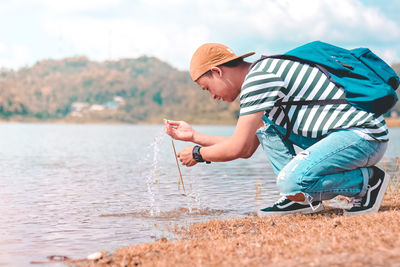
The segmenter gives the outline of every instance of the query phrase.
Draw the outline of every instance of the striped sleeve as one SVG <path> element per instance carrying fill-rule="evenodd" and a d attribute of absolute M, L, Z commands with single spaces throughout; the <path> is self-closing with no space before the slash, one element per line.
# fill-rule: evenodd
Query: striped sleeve
<path fill-rule="evenodd" d="M 273 73 L 265 72 L 254 71 L 248 73 L 242 86 L 240 97 L 240 116 L 255 113 L 261 111 L 267 111 L 271 110 L 274 106 L 275 101 L 284 97 L 284 93 L 283 93 L 285 86 L 284 82 L 281 77 Z"/>

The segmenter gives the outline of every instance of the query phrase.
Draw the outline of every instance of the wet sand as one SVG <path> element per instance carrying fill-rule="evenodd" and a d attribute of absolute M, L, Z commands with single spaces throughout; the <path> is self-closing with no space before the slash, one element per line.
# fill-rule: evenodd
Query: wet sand
<path fill-rule="evenodd" d="M 388 192 L 378 213 L 355 216 L 343 216 L 343 210 L 331 208 L 317 215 L 298 215 L 276 216 L 265 218 L 253 216 L 223 220 L 214 219 L 203 223 L 194 223 L 188 228 L 176 227 L 175 232 L 180 238 L 176 241 L 170 241 L 164 238 L 156 242 L 140 244 L 134 246 L 121 248 L 111 254 L 104 253 L 97 255 L 97 260 L 72 260 L 68 262 L 72 265 L 85 266 L 292 266 L 300 264 L 310 266 L 400 266 L 400 191 Z"/>

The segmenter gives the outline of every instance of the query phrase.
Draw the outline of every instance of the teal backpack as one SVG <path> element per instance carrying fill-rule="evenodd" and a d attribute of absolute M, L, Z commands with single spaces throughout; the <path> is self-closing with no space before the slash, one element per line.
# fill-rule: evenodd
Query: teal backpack
<path fill-rule="evenodd" d="M 350 50 L 345 49 L 326 43 L 318 41 L 314 41 L 289 51 L 283 55 L 263 56 L 251 65 L 253 66 L 258 62 L 266 58 L 275 58 L 288 59 L 311 65 L 318 68 L 328 76 L 330 80 L 338 86 L 344 88 L 346 99 L 282 102 L 276 103 L 276 106 L 305 105 L 315 105 L 338 104 L 349 103 L 359 109 L 379 115 L 386 113 L 394 106 L 398 99 L 395 90 L 399 87 L 400 81 L 399 77 L 391 67 L 367 48 L 358 48 Z"/>

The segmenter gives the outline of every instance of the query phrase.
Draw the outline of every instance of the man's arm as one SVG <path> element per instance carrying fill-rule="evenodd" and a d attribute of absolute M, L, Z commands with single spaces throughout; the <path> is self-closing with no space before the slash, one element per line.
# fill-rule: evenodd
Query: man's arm
<path fill-rule="evenodd" d="M 259 144 L 256 134 L 257 129 L 263 125 L 262 121 L 263 111 L 239 117 L 238 122 L 232 137 L 226 139 L 213 145 L 201 148 L 200 153 L 205 161 L 209 161 L 220 162 L 233 160 L 239 158 L 249 158 L 255 151 Z M 181 150 L 178 155 L 183 165 L 190 166 L 195 165 L 197 162 L 193 159 L 192 154 L 193 146 L 189 146 Z"/>
<path fill-rule="evenodd" d="M 210 146 L 224 141 L 230 138 L 230 137 L 206 135 L 195 130 L 187 123 L 183 121 L 176 121 L 168 120 L 164 119 L 165 130 L 168 135 L 177 140 L 193 142 L 202 146 Z"/>

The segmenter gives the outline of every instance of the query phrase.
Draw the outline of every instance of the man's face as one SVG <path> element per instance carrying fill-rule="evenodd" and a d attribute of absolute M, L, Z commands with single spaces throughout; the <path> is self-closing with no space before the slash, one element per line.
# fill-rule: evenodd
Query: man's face
<path fill-rule="evenodd" d="M 203 90 L 207 90 L 211 95 L 213 99 L 218 99 L 229 102 L 233 102 L 236 98 L 240 92 L 240 87 L 238 88 L 234 84 L 229 78 L 222 76 L 217 72 L 212 72 L 212 75 L 205 75 L 199 78 L 196 82 Z"/>

